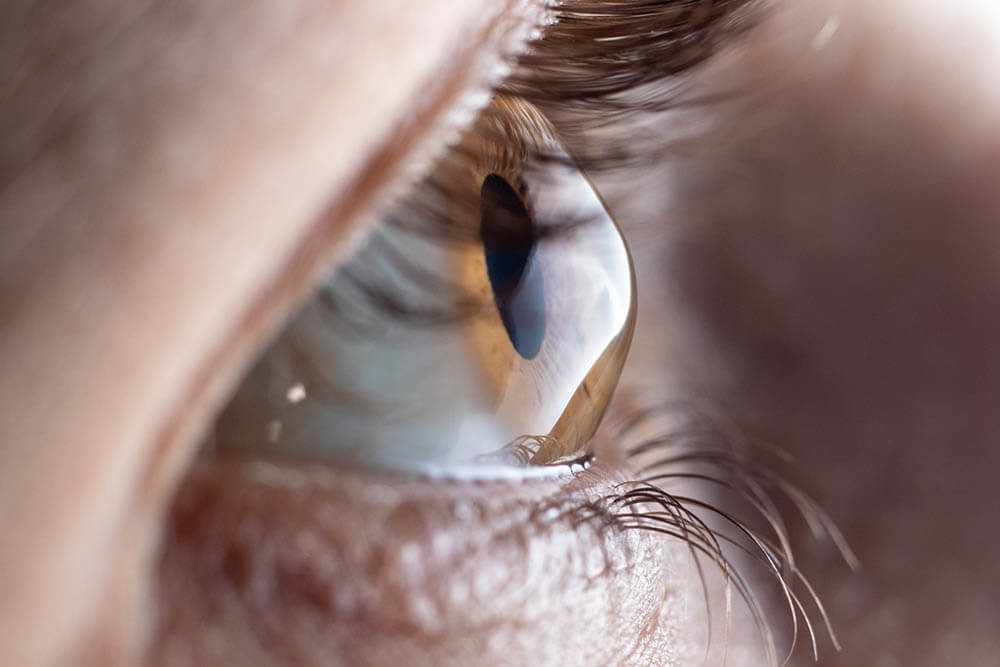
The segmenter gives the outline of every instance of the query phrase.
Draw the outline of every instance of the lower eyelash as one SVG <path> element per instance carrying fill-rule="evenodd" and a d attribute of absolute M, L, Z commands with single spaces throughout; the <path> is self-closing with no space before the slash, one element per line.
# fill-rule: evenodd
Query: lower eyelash
<path fill-rule="evenodd" d="M 724 579 L 726 600 L 726 644 L 729 636 L 730 620 L 729 594 L 734 590 L 747 607 L 763 641 L 769 665 L 785 664 L 790 660 L 804 627 L 815 661 L 820 656 L 816 627 L 821 622 L 836 651 L 841 649 L 821 598 L 797 565 L 781 503 L 789 503 L 808 526 L 814 539 L 829 539 L 852 571 L 861 565 L 834 522 L 821 507 L 766 459 L 781 458 L 780 453 L 734 434 L 733 428 L 725 428 L 716 416 L 690 405 L 668 404 L 637 411 L 621 426 L 617 435 L 625 444 L 638 432 L 653 426 L 655 431 L 624 447 L 634 478 L 616 485 L 613 492 L 597 501 L 587 501 L 563 511 L 579 525 L 590 524 L 602 530 L 652 532 L 686 543 L 700 578 L 708 624 L 707 652 L 711 646 L 712 620 L 708 585 L 702 559 L 707 558 Z M 737 560 L 747 558 L 772 576 L 786 604 L 793 632 L 785 659 L 779 662 L 771 623 L 749 581 L 737 565 Z M 673 482 L 693 481 L 703 487 L 717 487 L 751 511 L 745 518 L 724 508 L 723 500 L 685 495 L 668 490 Z M 655 430 L 655 422 L 669 421 L 674 425 Z M 753 526 L 762 520 L 768 526 L 763 531 Z"/>

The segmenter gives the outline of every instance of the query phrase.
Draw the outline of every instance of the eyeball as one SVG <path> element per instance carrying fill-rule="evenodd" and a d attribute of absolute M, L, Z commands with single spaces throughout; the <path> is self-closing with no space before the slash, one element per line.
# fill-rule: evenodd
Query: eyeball
<path fill-rule="evenodd" d="M 625 241 L 594 188 L 563 150 L 545 119 L 528 105 L 500 98 L 495 102 L 437 168 L 437 176 L 388 216 L 395 224 L 382 224 L 361 251 L 329 280 L 259 359 L 215 424 L 211 450 L 217 455 L 275 455 L 387 470 L 464 477 L 524 476 L 550 473 L 587 458 L 590 443 L 618 381 L 631 342 L 635 316 L 634 274 Z"/>

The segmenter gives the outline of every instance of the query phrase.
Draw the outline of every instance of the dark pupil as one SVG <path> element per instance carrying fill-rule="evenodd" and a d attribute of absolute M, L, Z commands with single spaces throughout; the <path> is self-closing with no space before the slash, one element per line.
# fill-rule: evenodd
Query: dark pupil
<path fill-rule="evenodd" d="M 533 260 L 537 237 L 532 219 L 521 198 L 503 177 L 491 174 L 485 178 L 481 188 L 481 230 L 487 271 L 498 310 L 511 343 L 521 357 L 532 360 L 539 352 L 545 333 L 545 314 L 544 287 L 541 273 Z"/>

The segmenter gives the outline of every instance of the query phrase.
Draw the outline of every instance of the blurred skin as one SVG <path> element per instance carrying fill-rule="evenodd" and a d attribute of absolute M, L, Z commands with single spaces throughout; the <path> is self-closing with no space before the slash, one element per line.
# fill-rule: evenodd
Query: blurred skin
<path fill-rule="evenodd" d="M 0 507 L 0 665 L 219 660 L 210 643 L 221 637 L 233 665 L 252 661 L 463 664 L 698 664 L 704 624 L 679 547 L 645 534 L 614 543 L 529 511 L 544 500 L 573 493 L 594 498 L 628 473 L 614 442 L 598 439 L 598 467 L 570 483 L 478 486 L 395 481 L 309 468 L 266 480 L 222 467 L 189 465 L 201 430 L 257 348 L 317 277 L 344 256 L 390 195 L 413 181 L 470 102 L 465 93 L 487 90 L 499 50 L 517 48 L 535 14 L 531 2 L 341 2 L 287 5 L 82 3 L 66 11 L 11 2 L 1 37 L 4 135 L 0 143 Z M 1000 170 L 1000 94 L 991 74 L 1000 58 L 1000 18 L 990 1 L 774 2 L 753 34 L 695 75 L 694 92 L 742 91 L 698 111 L 715 131 L 696 134 L 677 159 L 622 196 L 611 182 L 606 191 L 634 249 L 642 302 L 635 346 L 616 408 L 623 412 L 642 395 L 698 396 L 722 407 L 744 429 L 794 453 L 813 493 L 841 524 L 866 567 L 850 576 L 827 549 L 804 543 L 800 565 L 824 594 L 846 650 L 823 647 L 821 665 L 989 664 L 1000 650 L 996 535 L 1000 368 L 1000 192 L 993 183 Z M 737 627 L 731 664 L 756 664 L 751 627 Z M 456 586 L 485 572 L 517 583 L 497 591 L 487 582 L 462 599 Z M 181 535 L 156 551 L 172 498 L 186 474 L 174 519 Z M 223 579 L 196 558 L 216 542 L 229 548 Z M 329 593 L 347 588 L 366 602 L 346 616 Z M 451 539 L 467 550 L 458 571 L 435 544 Z M 232 603 L 240 575 L 265 592 Z M 237 518 L 258 530 L 249 537 L 231 535 Z"/>

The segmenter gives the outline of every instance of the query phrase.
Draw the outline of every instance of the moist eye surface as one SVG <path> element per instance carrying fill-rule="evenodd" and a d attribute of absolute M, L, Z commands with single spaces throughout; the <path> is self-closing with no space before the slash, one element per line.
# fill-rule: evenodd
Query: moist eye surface
<path fill-rule="evenodd" d="M 533 264 L 537 237 L 532 219 L 521 198 L 503 178 L 495 174 L 489 174 L 483 182 L 481 190 L 481 233 L 488 277 L 493 290 L 493 295 L 501 320 L 515 350 L 522 358 L 531 360 L 538 355 L 545 333 L 545 303 L 542 271 Z"/>
<path fill-rule="evenodd" d="M 257 362 L 215 424 L 211 451 L 218 455 L 273 455 L 435 475 L 484 477 L 550 474 L 586 457 L 590 441 L 615 388 L 631 341 L 635 303 L 631 260 L 619 230 L 588 181 L 561 148 L 545 118 L 526 105 L 501 98 L 491 106 L 424 184 L 387 216 L 360 251 L 328 280 Z"/>

